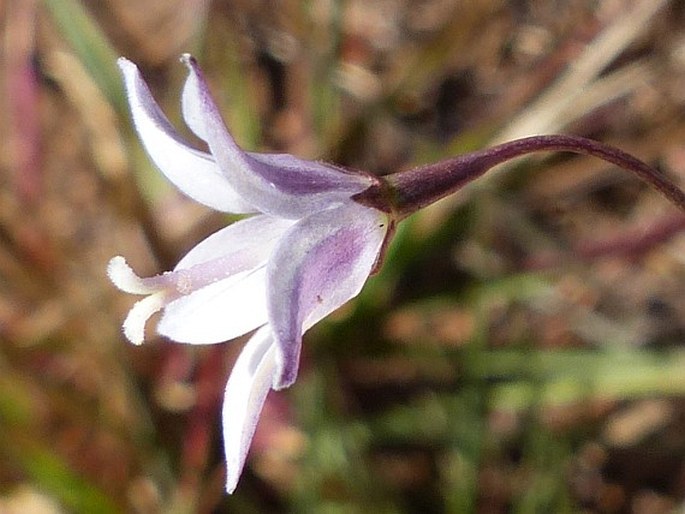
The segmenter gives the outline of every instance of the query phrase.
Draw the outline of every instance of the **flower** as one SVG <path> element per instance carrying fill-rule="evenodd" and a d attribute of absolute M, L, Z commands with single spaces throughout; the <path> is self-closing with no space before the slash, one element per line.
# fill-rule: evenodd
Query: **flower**
<path fill-rule="evenodd" d="M 189 128 L 208 145 L 209 153 L 192 147 L 179 135 L 160 110 L 135 65 L 123 57 L 119 60 L 135 125 L 146 151 L 162 173 L 186 195 L 216 210 L 248 216 L 206 238 L 181 259 L 173 271 L 145 279 L 137 276 L 122 257 L 114 257 L 108 265 L 108 277 L 123 291 L 146 296 L 132 307 L 123 325 L 124 333 L 133 344 L 142 344 L 146 322 L 156 311 L 162 311 L 157 332 L 175 341 L 192 344 L 215 344 L 255 331 L 237 359 L 226 386 L 222 411 L 228 492 L 235 490 L 268 390 L 288 387 L 296 380 L 303 333 L 358 293 L 369 275 L 375 269 L 395 223 L 430 204 L 453 193 L 497 165 L 538 151 L 565 151 L 591 155 L 627 169 L 654 187 L 685 212 L 685 191 L 645 163 L 620 150 L 582 137 L 562 135 L 532 136 L 397 173 L 382 178 L 284 154 L 264 154 L 241 151 L 227 130 L 194 58 L 184 54 L 182 61 L 190 70 L 182 94 L 182 114 Z"/>
<path fill-rule="evenodd" d="M 186 54 L 181 59 L 189 71 L 182 95 L 182 114 L 189 128 L 208 145 L 209 153 L 193 148 L 174 129 L 155 102 L 136 65 L 123 58 L 119 60 L 135 127 L 148 154 L 162 173 L 186 195 L 218 211 L 250 215 L 208 237 L 183 257 L 173 271 L 149 278 L 139 278 L 121 256 L 111 259 L 107 273 L 114 284 L 125 292 L 146 296 L 132 307 L 123 325 L 125 335 L 134 345 L 143 343 L 145 325 L 151 314 L 163 310 L 157 332 L 179 343 L 210 344 L 226 341 L 256 330 L 236 361 L 226 387 L 222 412 L 224 441 L 227 464 L 227 492 L 235 490 L 267 391 L 290 386 L 297 376 L 303 332 L 356 295 L 376 265 L 390 231 L 392 217 L 381 209 L 360 204 L 352 198 L 380 184 L 374 176 L 284 154 L 250 153 L 239 148 L 227 130 L 194 58 Z"/>

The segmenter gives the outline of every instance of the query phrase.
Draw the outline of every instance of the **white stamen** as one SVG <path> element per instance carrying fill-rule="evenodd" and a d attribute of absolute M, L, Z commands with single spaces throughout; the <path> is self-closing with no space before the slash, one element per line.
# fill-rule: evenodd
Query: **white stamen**
<path fill-rule="evenodd" d="M 155 292 L 159 289 L 148 286 L 144 282 L 131 268 L 127 263 L 124 257 L 120 256 L 116 256 L 109 261 L 107 268 L 107 272 L 109 279 L 113 282 L 115 286 L 125 292 L 133 294 L 150 294 Z"/>
<path fill-rule="evenodd" d="M 123 324 L 123 328 L 124 334 L 130 342 L 136 345 L 141 345 L 144 341 L 144 335 L 145 323 L 152 315 L 160 310 L 166 305 L 167 301 L 166 295 L 162 292 L 158 292 L 143 299 L 134 304 Z"/>

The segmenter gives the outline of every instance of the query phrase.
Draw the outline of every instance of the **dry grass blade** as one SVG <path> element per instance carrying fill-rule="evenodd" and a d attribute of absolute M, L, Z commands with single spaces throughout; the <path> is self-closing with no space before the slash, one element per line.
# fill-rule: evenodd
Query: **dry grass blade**
<path fill-rule="evenodd" d="M 588 112 L 576 106 L 577 99 L 584 97 L 588 89 L 593 89 L 593 84 L 612 61 L 650 27 L 650 21 L 669 0 L 641 0 L 633 5 L 600 33 L 567 68 L 562 75 L 517 117 L 512 120 L 493 140 L 493 144 L 531 135 L 558 132 L 574 120 Z M 615 90 L 606 90 L 606 101 L 616 97 Z M 599 104 L 601 100 L 597 99 L 589 107 Z M 641 80 L 632 82 L 633 87 L 640 84 Z M 627 92 L 628 86 L 624 84 L 623 90 Z M 636 78 L 641 79 L 642 74 Z"/>

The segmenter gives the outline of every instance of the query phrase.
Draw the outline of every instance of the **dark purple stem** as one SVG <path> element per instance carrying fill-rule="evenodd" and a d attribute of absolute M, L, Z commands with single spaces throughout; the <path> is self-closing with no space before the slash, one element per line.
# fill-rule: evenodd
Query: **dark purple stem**
<path fill-rule="evenodd" d="M 355 199 L 361 203 L 391 211 L 399 220 L 457 191 L 495 166 L 524 155 L 544 151 L 563 151 L 594 156 L 632 172 L 656 189 L 681 210 L 685 211 L 685 193 L 676 185 L 653 168 L 624 151 L 596 141 L 576 136 L 562 135 L 544 135 L 519 139 L 489 148 L 395 174 L 385 177 L 385 183 L 361 194 Z"/>

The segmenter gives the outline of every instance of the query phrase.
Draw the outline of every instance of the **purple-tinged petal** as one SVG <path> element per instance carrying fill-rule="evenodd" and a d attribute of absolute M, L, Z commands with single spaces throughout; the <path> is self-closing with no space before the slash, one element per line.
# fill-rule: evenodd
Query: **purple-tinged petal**
<path fill-rule="evenodd" d="M 278 349 L 277 356 L 278 371 L 273 388 L 278 389 L 289 386 L 296 379 L 302 336 L 305 330 L 358 294 L 369 275 L 378 256 L 388 229 L 388 218 L 382 212 L 353 203 L 318 213 L 300 221 L 287 231 L 275 248 L 267 267 L 267 278 L 269 319 Z"/>
<path fill-rule="evenodd" d="M 118 63 L 123 75 L 134 123 L 144 147 L 152 160 L 164 175 L 184 193 L 191 198 L 216 210 L 235 213 L 247 213 L 256 212 L 255 208 L 250 205 L 237 194 L 210 155 L 190 147 L 175 130 L 161 111 L 152 96 L 137 67 L 125 58 L 119 58 Z"/>
<path fill-rule="evenodd" d="M 275 349 L 272 336 L 268 327 L 264 327 L 255 333 L 242 350 L 233 368 L 226 387 L 222 411 L 223 433 L 227 470 L 226 489 L 231 494 L 235 489 L 241 474 L 266 396 L 271 386 L 275 369 Z"/>
<path fill-rule="evenodd" d="M 368 175 L 346 171 L 335 167 L 282 154 L 257 154 L 244 152 L 236 143 L 228 131 L 201 72 L 193 58 L 187 53 L 181 58 L 190 71 L 183 92 L 183 113 L 187 123 L 199 136 L 205 139 L 217 163 L 234 188 L 244 200 L 265 213 L 287 218 L 300 218 L 314 212 L 340 204 L 374 184 L 376 180 Z"/>
<path fill-rule="evenodd" d="M 113 257 L 108 266 L 108 276 L 119 288 L 130 293 L 151 295 L 134 305 L 124 324 L 124 332 L 128 339 L 137 345 L 143 342 L 145 322 L 153 314 L 164 307 L 164 313 L 158 327 L 160 333 L 176 341 L 197 344 L 211 344 L 235 338 L 267 323 L 265 277 L 265 265 L 279 239 L 295 221 L 258 215 L 237 222 L 213 234 L 196 246 L 180 261 L 175 270 L 151 277 L 142 278 L 137 276 L 122 257 Z"/>
<path fill-rule="evenodd" d="M 159 333 L 175 341 L 190 344 L 214 344 L 230 340 L 245 334 L 267 323 L 266 290 L 265 267 L 252 271 L 244 272 L 198 289 L 169 303 L 164 309 L 164 313 L 157 327 Z"/>
<path fill-rule="evenodd" d="M 226 256 L 235 259 L 236 272 L 254 267 L 263 262 L 267 259 L 277 241 L 294 222 L 293 221 L 262 215 L 258 215 L 235 222 L 211 235 L 191 249 L 179 262 L 176 266 L 176 270 L 191 268 L 198 265 L 211 262 Z M 238 270 L 239 262 L 243 263 Z"/>
<path fill-rule="evenodd" d="M 178 264 L 173 273 L 177 275 L 177 290 L 185 289 L 184 294 L 168 304 L 157 328 L 159 333 L 175 341 L 194 344 L 213 344 L 233 339 L 267 323 L 266 304 L 265 265 L 279 239 L 294 222 L 262 215 L 258 215 L 234 223 L 218 231 L 194 247 Z"/>

